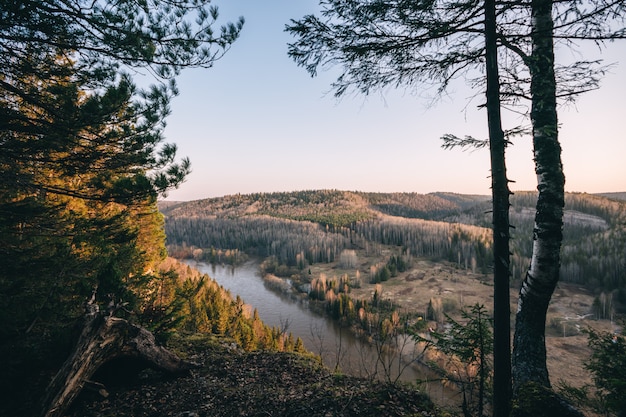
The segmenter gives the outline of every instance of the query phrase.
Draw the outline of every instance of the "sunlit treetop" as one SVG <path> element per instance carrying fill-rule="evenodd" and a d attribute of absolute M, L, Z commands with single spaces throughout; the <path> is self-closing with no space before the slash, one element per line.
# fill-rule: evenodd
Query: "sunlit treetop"
<path fill-rule="evenodd" d="M 177 94 L 175 78 L 184 67 L 209 67 L 226 53 L 243 28 L 243 18 L 215 29 L 219 18 L 218 9 L 207 0 L 140 1 L 28 0 L 20 2 L 0 0 L 0 53 L 4 59 L 0 74 L 0 100 L 2 104 L 0 142 L 5 148 L 6 165 L 19 164 L 19 169 L 3 169 L 2 176 L 23 187 L 27 194 L 37 190 L 88 199 L 92 198 L 127 202 L 135 198 L 155 197 L 180 184 L 189 171 L 189 160 L 175 161 L 176 145 L 161 143 L 171 96 Z M 131 78 L 134 71 L 146 71 L 160 81 L 146 89 L 138 89 Z M 54 171 L 60 185 L 40 180 Z M 77 182 L 69 179 L 88 172 L 90 180 L 84 176 Z M 44 166 L 48 173 L 38 178 L 34 171 L 42 172 Z M 23 169 L 27 164 L 38 169 Z"/>

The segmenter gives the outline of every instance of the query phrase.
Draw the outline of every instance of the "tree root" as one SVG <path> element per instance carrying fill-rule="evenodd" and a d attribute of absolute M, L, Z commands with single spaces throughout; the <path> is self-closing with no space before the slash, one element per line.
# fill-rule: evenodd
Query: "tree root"
<path fill-rule="evenodd" d="M 102 314 L 96 311 L 85 316 L 81 334 L 75 348 L 62 367 L 48 386 L 42 403 L 40 416 L 45 417 L 60 417 L 69 407 L 95 372 L 103 365 L 112 360 L 120 358 L 134 358 L 145 362 L 151 367 L 173 374 L 184 373 L 198 366 L 194 363 L 182 360 L 166 349 L 157 345 L 153 334 L 144 328 L 140 327 L 120 318 Z"/>

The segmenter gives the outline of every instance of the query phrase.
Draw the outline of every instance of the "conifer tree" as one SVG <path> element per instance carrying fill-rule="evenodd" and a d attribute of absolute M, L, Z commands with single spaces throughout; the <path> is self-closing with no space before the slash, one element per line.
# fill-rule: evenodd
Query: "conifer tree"
<path fill-rule="evenodd" d="M 176 146 L 164 142 L 163 131 L 171 97 L 177 92 L 174 78 L 185 67 L 210 67 L 236 39 L 244 21 L 225 25 L 216 33 L 213 28 L 219 12 L 207 2 L 191 0 L 138 2 L 129 0 L 106 2 L 39 0 L 12 1 L 0 0 L 0 54 L 4 57 L 0 72 L 0 253 L 3 263 L 0 269 L 0 354 L 15 350 L 30 356 L 32 368 L 57 365 L 49 360 L 52 351 L 65 343 L 68 331 L 92 295 L 94 302 L 132 319 L 149 301 L 155 264 L 164 256 L 162 220 L 156 209 L 156 198 L 182 183 L 190 168 L 188 159 L 176 160 Z M 140 68 L 156 76 L 154 85 L 142 90 L 135 86 L 130 74 Z M 2 373 L 2 388 L 15 374 Z M 28 378 L 28 370 L 15 368 L 19 377 Z M 33 347 L 33 352 L 16 346 Z M 10 388 L 21 385 L 11 381 Z"/>
<path fill-rule="evenodd" d="M 475 304 L 469 311 L 461 310 L 462 322 L 458 322 L 446 316 L 447 321 L 450 326 L 450 330 L 442 333 L 436 332 L 431 333 L 432 340 L 428 340 L 418 336 L 417 339 L 423 341 L 449 356 L 449 368 L 446 372 L 450 374 L 449 369 L 457 369 L 454 373 L 449 376 L 454 382 L 460 385 L 463 393 L 463 406 L 466 415 L 484 416 L 485 407 L 489 401 L 488 388 L 491 383 L 493 344 L 493 334 L 491 328 L 491 320 L 488 312 L 483 305 Z"/>
<path fill-rule="evenodd" d="M 0 70 L 0 142 L 2 146 L 0 157 L 0 232 L 3 258 L 12 260 L 0 272 L 0 294 L 7 295 L 15 288 L 29 288 L 28 276 L 43 276 L 43 287 L 50 287 L 47 277 L 74 291 L 76 287 L 65 285 L 70 274 L 81 281 L 82 290 L 70 296 L 82 296 L 96 285 L 108 286 L 99 278 L 124 279 L 132 269 L 137 276 L 164 255 L 163 242 L 156 242 L 149 235 L 154 233 L 157 240 L 163 237 L 155 205 L 156 196 L 181 183 L 189 169 L 189 160 L 175 161 L 176 146 L 163 143 L 162 131 L 170 97 L 177 92 L 172 78 L 184 67 L 211 65 L 237 37 L 242 22 L 225 26 L 219 36 L 214 35 L 211 27 L 218 15 L 216 8 L 185 1 L 166 6 L 158 1 L 145 8 L 136 2 L 124 1 L 113 4 L 86 3 L 81 0 L 64 2 L 44 1 L 2 2 L 0 9 L 0 50 L 7 60 Z M 141 92 L 135 86 L 123 66 L 148 68 L 166 81 Z M 27 320 L 0 330 L 2 334 L 24 332 L 29 325 Z M 56 294 L 40 294 L 41 301 L 34 299 L 24 305 L 41 306 L 56 298 Z M 179 25 L 189 13 L 198 13 L 196 31 L 187 24 Z M 25 312 L 31 322 L 38 314 Z M 148 226 L 145 222 L 149 217 L 157 220 Z"/>

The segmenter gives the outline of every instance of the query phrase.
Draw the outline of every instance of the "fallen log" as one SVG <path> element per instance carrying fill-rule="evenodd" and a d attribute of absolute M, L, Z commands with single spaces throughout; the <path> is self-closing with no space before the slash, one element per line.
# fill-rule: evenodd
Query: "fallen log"
<path fill-rule="evenodd" d="M 68 408 L 94 373 L 103 365 L 109 361 L 121 358 L 135 358 L 146 363 L 152 368 L 174 374 L 187 372 L 199 365 L 183 360 L 163 347 L 157 345 L 153 334 L 144 328 L 133 324 L 124 319 L 100 313 L 96 310 L 86 314 L 80 336 L 74 350 L 48 386 L 41 408 L 41 417 L 60 417 Z"/>

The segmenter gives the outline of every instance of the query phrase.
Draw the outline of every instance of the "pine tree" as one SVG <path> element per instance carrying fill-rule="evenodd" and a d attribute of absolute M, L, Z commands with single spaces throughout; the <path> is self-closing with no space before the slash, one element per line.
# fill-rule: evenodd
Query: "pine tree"
<path fill-rule="evenodd" d="M 177 93 L 174 78 L 185 67 L 210 67 L 237 37 L 243 21 L 227 25 L 217 35 L 211 27 L 217 17 L 217 9 L 205 3 L 185 0 L 169 4 L 154 1 L 149 8 L 136 1 L 95 3 L 83 1 L 26 0 L 18 2 L 2 0 L 0 4 L 0 53 L 4 58 L 0 71 L 0 257 L 4 260 L 0 272 L 0 354 L 21 351 L 30 356 L 35 373 L 38 365 L 57 366 L 51 352 L 67 344 L 69 330 L 89 299 L 115 314 L 134 319 L 148 306 L 155 279 L 154 268 L 164 254 L 162 220 L 156 209 L 156 198 L 182 182 L 189 169 L 188 159 L 176 160 L 176 146 L 164 143 L 163 130 L 171 97 Z M 140 91 L 134 84 L 128 68 L 145 68 L 159 78 L 155 85 Z M 18 378 L 29 378 L 30 369 L 17 369 Z M 192 13 L 196 23 L 190 27 L 186 20 Z M 2 383 L 16 375 L 3 374 Z M 20 404 L 19 396 L 8 396 Z M 10 389 L 22 385 L 10 382 Z M 15 344 L 32 350 L 18 349 Z"/>
<path fill-rule="evenodd" d="M 447 321 L 450 325 L 450 329 L 444 332 L 431 332 L 431 339 L 425 339 L 420 336 L 416 336 L 417 340 L 425 342 L 448 356 L 448 361 L 442 370 L 451 380 L 460 386 L 463 394 L 463 407 L 467 415 L 483 416 L 485 408 L 489 398 L 488 391 L 491 381 L 493 345 L 493 334 L 491 328 L 491 320 L 488 313 L 483 305 L 475 304 L 469 311 L 461 310 L 462 322 L 454 320 L 446 316 Z"/>

